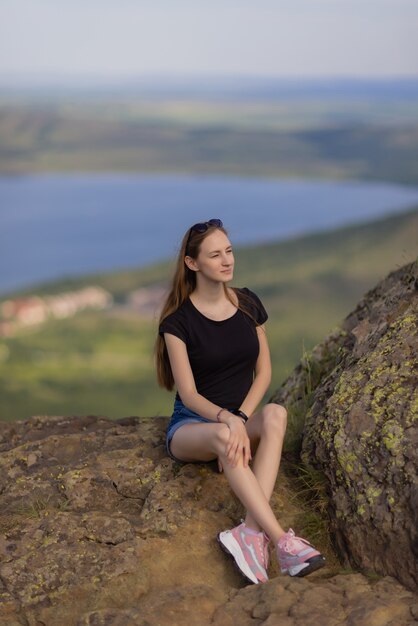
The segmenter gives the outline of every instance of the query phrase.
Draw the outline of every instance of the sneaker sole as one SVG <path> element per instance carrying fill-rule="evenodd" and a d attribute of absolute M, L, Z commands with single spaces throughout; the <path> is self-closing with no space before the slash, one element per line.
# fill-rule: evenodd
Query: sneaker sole
<path fill-rule="evenodd" d="M 291 573 L 291 568 L 281 573 L 287 573 L 293 577 L 303 577 L 321 568 L 325 565 L 325 559 L 322 555 L 318 555 L 309 560 L 308 561 L 308 565 L 299 570 L 297 569 L 301 566 L 294 566 L 295 573 Z"/>
<path fill-rule="evenodd" d="M 218 534 L 217 539 L 223 551 L 233 558 L 235 564 L 239 571 L 245 578 L 248 582 L 255 584 L 259 584 L 260 582 L 253 573 L 246 562 L 241 549 L 237 541 L 229 531 L 224 531 Z"/>

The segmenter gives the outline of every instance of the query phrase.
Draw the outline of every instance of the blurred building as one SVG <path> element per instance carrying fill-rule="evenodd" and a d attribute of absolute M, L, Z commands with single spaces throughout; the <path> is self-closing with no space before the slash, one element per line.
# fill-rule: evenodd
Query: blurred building
<path fill-rule="evenodd" d="M 103 288 L 96 286 L 88 286 L 80 290 L 42 297 L 34 295 L 23 298 L 9 299 L 0 303 L 0 336 L 11 336 L 21 328 L 38 325 L 52 318 L 61 319 L 73 316 L 79 311 L 87 309 L 107 309 L 113 304 L 113 296 Z"/>

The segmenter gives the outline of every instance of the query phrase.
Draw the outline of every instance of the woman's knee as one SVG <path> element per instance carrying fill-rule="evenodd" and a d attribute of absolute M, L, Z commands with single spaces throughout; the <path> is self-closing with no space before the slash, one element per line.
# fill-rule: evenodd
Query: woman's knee
<path fill-rule="evenodd" d="M 270 435 L 276 433 L 279 435 L 284 436 L 287 425 L 287 410 L 281 405 L 274 403 L 270 403 L 264 406 L 261 413 L 261 424 L 262 432 L 267 433 Z"/>
<path fill-rule="evenodd" d="M 229 440 L 230 432 L 229 427 L 225 424 L 216 425 L 216 429 L 214 435 L 214 439 L 213 443 L 215 451 L 218 456 L 224 453 L 226 449 Z"/>

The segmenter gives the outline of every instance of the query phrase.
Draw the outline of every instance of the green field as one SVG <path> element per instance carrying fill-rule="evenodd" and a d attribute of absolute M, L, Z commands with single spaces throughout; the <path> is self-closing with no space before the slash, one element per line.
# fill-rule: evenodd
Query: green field
<path fill-rule="evenodd" d="M 0 339 L 0 420 L 24 419 L 32 415 L 104 415 L 114 418 L 132 415 L 148 416 L 170 413 L 173 396 L 157 387 L 152 354 L 157 322 L 132 315 L 128 317 L 118 313 L 85 311 L 70 319 L 52 321 L 36 329 L 26 330 L 14 337 Z M 274 244 L 237 248 L 234 285 L 248 286 L 260 295 L 269 313 L 268 332 L 273 360 L 273 381 L 269 393 L 275 389 L 293 369 L 305 350 L 309 350 L 337 325 L 355 306 L 363 294 L 389 272 L 415 259 L 418 254 L 418 207 L 403 214 L 366 224 L 308 236 Z M 52 283 L 38 288 L 35 292 L 40 295 L 76 289 L 89 284 L 97 284 L 111 291 L 117 302 L 123 302 L 127 293 L 141 286 L 165 283 L 173 268 L 169 261 L 151 267 Z"/>
<path fill-rule="evenodd" d="M 197 173 L 248 176 L 381 180 L 418 185 L 418 125 L 417 102 L 393 99 L 384 102 L 363 98 L 352 100 L 285 99 L 273 102 L 232 100 L 206 101 L 195 99 L 148 100 L 135 98 L 127 101 L 107 99 L 85 101 L 79 98 L 65 102 L 53 99 L 36 103 L 21 99 L 11 101 L 4 97 L 0 101 L 0 172 L 18 174 L 39 172 L 78 171 L 108 171 Z"/>

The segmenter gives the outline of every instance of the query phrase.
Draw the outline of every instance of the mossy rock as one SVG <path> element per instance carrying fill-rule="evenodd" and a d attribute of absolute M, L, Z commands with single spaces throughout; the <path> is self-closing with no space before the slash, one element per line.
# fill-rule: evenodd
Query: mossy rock
<path fill-rule="evenodd" d="M 310 359 L 316 362 L 316 370 L 321 373 L 313 383 L 304 408 L 303 423 L 300 434 L 303 463 L 322 471 L 326 478 L 329 495 L 329 508 L 337 549 L 347 564 L 382 574 L 393 575 L 410 588 L 418 587 L 418 476 L 418 393 L 416 363 L 418 344 L 417 315 L 418 306 L 417 273 L 418 263 L 414 262 L 392 273 L 366 294 L 357 307 L 327 339 L 314 349 Z M 290 413 L 299 407 L 307 387 L 306 370 L 301 363 L 293 376 L 293 385 L 288 380 L 273 398 L 286 405 L 286 400 L 290 400 Z"/>

